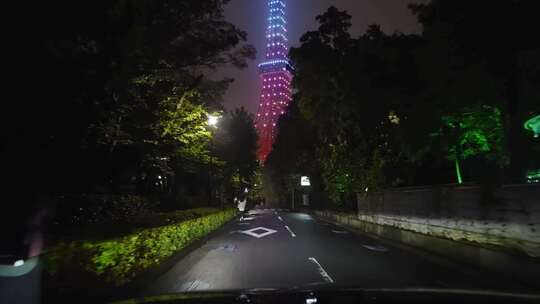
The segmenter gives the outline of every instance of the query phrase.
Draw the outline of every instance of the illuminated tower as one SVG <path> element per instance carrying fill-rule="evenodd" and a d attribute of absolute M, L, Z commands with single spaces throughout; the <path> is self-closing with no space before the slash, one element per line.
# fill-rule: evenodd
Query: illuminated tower
<path fill-rule="evenodd" d="M 258 156 L 261 161 L 265 161 L 271 150 L 276 133 L 276 124 L 280 116 L 285 113 L 286 108 L 291 100 L 291 92 L 292 70 L 287 56 L 288 52 L 287 27 L 285 15 L 286 5 L 284 0 L 267 0 L 268 14 L 266 36 L 266 41 L 265 61 L 258 65 L 262 86 L 259 108 L 256 120 L 256 127 L 259 134 L 259 149 Z"/>

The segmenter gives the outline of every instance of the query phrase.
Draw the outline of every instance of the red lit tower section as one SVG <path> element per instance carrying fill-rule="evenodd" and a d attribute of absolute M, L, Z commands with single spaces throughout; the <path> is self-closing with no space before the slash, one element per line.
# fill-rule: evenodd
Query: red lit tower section
<path fill-rule="evenodd" d="M 292 76 L 292 69 L 288 57 L 287 25 L 285 15 L 286 5 L 284 0 L 267 0 L 268 9 L 268 13 L 266 37 L 267 42 L 266 46 L 265 61 L 258 65 L 260 77 L 262 84 L 259 107 L 256 119 L 256 127 L 259 134 L 259 149 L 258 156 L 260 161 L 264 162 L 271 150 L 276 134 L 276 125 L 280 116 L 284 114 L 286 109 L 292 98 L 291 86 Z"/>

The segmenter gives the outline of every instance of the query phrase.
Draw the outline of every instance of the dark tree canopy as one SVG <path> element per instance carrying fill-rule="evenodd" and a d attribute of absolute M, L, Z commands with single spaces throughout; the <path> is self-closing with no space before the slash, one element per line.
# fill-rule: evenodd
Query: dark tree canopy
<path fill-rule="evenodd" d="M 424 27 L 423 35 L 385 34 L 378 25 L 370 25 L 365 34 L 359 37 L 350 36 L 351 15 L 332 7 L 318 17 L 320 29 L 305 33 L 298 48 L 291 48 L 290 55 L 295 68 L 294 83 L 297 94 L 290 113 L 279 126 L 278 138 L 268 164 L 282 181 L 295 174 L 294 170 L 306 170 L 306 159 L 302 157 L 285 157 L 287 151 L 302 152 L 298 145 L 306 135 L 303 131 L 290 121 L 301 122 L 312 130 L 310 145 L 313 158 L 309 163 L 310 171 L 318 175 L 328 197 L 338 205 L 345 203 L 351 193 L 377 190 L 384 187 L 456 182 L 454 170 L 465 181 L 482 181 L 486 174 L 504 177 L 503 182 L 523 181 L 525 168 L 539 166 L 533 155 L 537 145 L 523 127 L 524 120 L 538 113 L 540 32 L 536 15 L 538 3 L 534 1 L 434 1 L 427 4 L 409 6 Z"/>
<path fill-rule="evenodd" d="M 231 79 L 212 80 L 207 76 L 217 67 L 229 64 L 243 69 L 255 54 L 254 48 L 246 43 L 247 34 L 225 19 L 223 9 L 228 0 L 175 1 L 167 0 L 113 0 L 88 2 L 66 1 L 20 1 L 9 15 L 17 18 L 7 19 L 12 29 L 6 45 L 9 64 L 6 70 L 9 77 L 7 102 L 3 112 L 7 117 L 2 120 L 2 155 L 5 183 L 12 191 L 13 199 L 20 200 L 20 192 L 29 196 L 22 205 L 29 205 L 43 195 L 53 196 L 61 193 L 132 192 L 142 195 L 165 195 L 180 207 L 181 195 L 194 195 L 205 191 L 212 133 L 208 128 L 208 114 L 224 111 L 220 100 Z"/>

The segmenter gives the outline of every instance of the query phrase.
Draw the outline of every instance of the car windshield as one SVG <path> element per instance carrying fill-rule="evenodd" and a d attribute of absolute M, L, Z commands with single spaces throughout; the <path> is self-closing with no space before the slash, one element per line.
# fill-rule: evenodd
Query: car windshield
<path fill-rule="evenodd" d="M 168 0 L 48 1 L 22 0 L 6 13 L 7 35 L 3 37 L 5 87 L 2 108 L 1 168 L 3 180 L 0 252 L 0 303 L 105 302 L 171 294 L 218 292 L 326 290 L 437 291 L 466 296 L 479 291 L 504 295 L 535 295 L 540 289 L 540 45 L 540 0 L 467 1 L 463 0 Z"/>

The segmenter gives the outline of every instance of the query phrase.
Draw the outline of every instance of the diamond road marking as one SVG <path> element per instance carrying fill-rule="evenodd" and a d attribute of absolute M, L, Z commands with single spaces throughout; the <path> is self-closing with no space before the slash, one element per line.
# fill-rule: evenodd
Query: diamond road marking
<path fill-rule="evenodd" d="M 239 233 L 241 233 L 257 238 L 262 238 L 275 233 L 278 231 L 271 229 L 270 229 L 263 227 L 258 227 L 256 228 L 255 228 L 243 231 L 239 231 Z M 257 233 L 256 231 L 260 231 L 261 230 L 266 232 L 261 233 Z"/>

